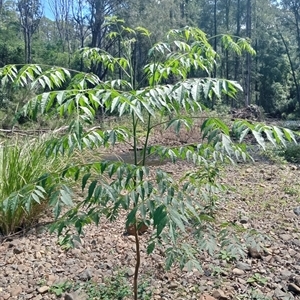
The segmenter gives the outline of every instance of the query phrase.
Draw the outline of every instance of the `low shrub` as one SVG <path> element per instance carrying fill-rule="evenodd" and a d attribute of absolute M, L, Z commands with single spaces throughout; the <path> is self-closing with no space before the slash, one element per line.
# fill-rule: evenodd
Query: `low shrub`
<path fill-rule="evenodd" d="M 287 146 L 282 153 L 282 154 L 286 160 L 286 161 L 294 163 L 300 163 L 300 145 L 298 144 L 288 144 Z"/>

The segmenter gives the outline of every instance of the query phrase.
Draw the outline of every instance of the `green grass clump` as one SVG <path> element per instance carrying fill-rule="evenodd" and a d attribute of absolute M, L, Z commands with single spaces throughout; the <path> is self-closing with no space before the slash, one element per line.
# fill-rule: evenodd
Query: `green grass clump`
<path fill-rule="evenodd" d="M 16 139 L 13 141 L 4 141 L 0 146 L 0 234 L 7 235 L 26 228 L 37 222 L 42 213 L 49 207 L 49 201 L 50 197 L 55 191 L 55 187 L 60 181 L 59 176 L 46 176 L 49 174 L 59 173 L 65 164 L 60 158 L 48 158 L 46 155 L 47 146 L 45 140 L 39 139 L 34 139 L 26 140 Z"/>

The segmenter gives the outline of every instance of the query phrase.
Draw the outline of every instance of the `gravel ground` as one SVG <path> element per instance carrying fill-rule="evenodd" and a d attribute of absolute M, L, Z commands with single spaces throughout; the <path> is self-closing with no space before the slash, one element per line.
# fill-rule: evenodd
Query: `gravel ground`
<path fill-rule="evenodd" d="M 164 270 L 164 258 L 158 250 L 150 255 L 146 254 L 146 242 L 151 232 L 141 235 L 141 281 L 147 284 L 146 290 L 151 291 L 151 299 L 198 299 L 205 300 L 224 299 L 300 299 L 300 171 L 297 166 L 288 164 L 279 165 L 260 161 L 253 164 L 241 164 L 226 167 L 222 172 L 222 182 L 228 184 L 232 187 L 221 199 L 217 220 L 230 222 L 248 230 L 254 229 L 262 234 L 261 248 L 249 247 L 246 258 L 237 261 L 219 257 L 211 257 L 204 254 L 199 258 L 204 271 L 173 268 L 169 271 Z M 99 227 L 91 226 L 87 229 L 82 244 L 75 244 L 75 249 L 63 250 L 57 243 L 57 237 L 48 233 L 43 226 L 37 227 L 24 234 L 8 237 L 0 242 L 0 300 L 11 299 L 97 299 L 101 298 L 89 296 L 89 292 L 84 287 L 85 282 L 106 283 L 105 279 L 118 274 L 121 269 L 129 287 L 132 281 L 135 262 L 135 248 L 134 237 L 124 234 L 124 223 L 125 217 L 121 217 L 114 224 L 103 220 Z M 166 169 L 176 177 L 188 170 L 190 166 L 184 163 L 168 164 L 158 167 Z M 76 291 L 66 289 L 66 282 L 71 282 L 81 288 Z M 53 286 L 61 287 L 61 296 L 55 296 Z M 50 221 L 49 216 L 41 221 Z M 133 299 L 130 296 L 124 299 Z"/>

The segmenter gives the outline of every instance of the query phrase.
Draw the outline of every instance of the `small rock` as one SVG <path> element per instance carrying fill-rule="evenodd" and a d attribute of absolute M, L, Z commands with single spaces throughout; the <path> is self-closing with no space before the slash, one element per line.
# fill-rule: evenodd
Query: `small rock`
<path fill-rule="evenodd" d="M 245 285 L 247 285 L 247 281 L 241 278 L 238 278 L 237 280 L 240 284 Z"/>
<path fill-rule="evenodd" d="M 246 273 L 242 270 L 237 268 L 234 268 L 232 271 L 233 274 L 238 275 L 242 275 Z"/>
<path fill-rule="evenodd" d="M 253 258 L 262 258 L 262 254 L 260 253 L 263 251 L 260 251 L 256 248 L 252 247 L 248 247 L 248 255 Z"/>
<path fill-rule="evenodd" d="M 264 248 L 263 251 L 265 255 L 272 255 L 273 254 L 272 249 L 268 248 Z"/>
<path fill-rule="evenodd" d="M 135 242 L 135 236 L 131 235 L 130 235 L 128 236 L 128 240 L 132 241 L 130 242 Z"/>
<path fill-rule="evenodd" d="M 38 251 L 35 252 L 35 257 L 36 259 L 40 259 L 42 256 L 40 252 Z"/>
<path fill-rule="evenodd" d="M 126 273 L 129 277 L 133 276 L 135 272 L 135 268 L 129 268 Z"/>
<path fill-rule="evenodd" d="M 174 281 L 172 281 L 168 284 L 168 288 L 172 289 L 173 290 L 177 288 L 178 288 L 178 283 Z"/>
<path fill-rule="evenodd" d="M 47 292 L 48 292 L 49 288 L 49 286 L 43 286 L 37 289 L 37 290 L 39 294 L 43 294 Z"/>
<path fill-rule="evenodd" d="M 264 261 L 268 263 L 270 263 L 273 258 L 273 256 L 271 255 L 267 255 L 269 256 L 264 257 Z"/>
<path fill-rule="evenodd" d="M 212 294 L 213 297 L 220 300 L 228 300 L 229 298 L 222 290 L 218 289 L 219 290 L 215 290 Z"/>
<path fill-rule="evenodd" d="M 289 249 L 288 252 L 291 257 L 295 256 L 297 253 L 294 249 Z"/>
<path fill-rule="evenodd" d="M 11 296 L 9 293 L 1 293 L 2 298 L 5 300 L 9 299 Z"/>
<path fill-rule="evenodd" d="M 203 294 L 200 296 L 200 300 L 217 300 L 217 299 L 213 297 L 208 294 Z"/>
<path fill-rule="evenodd" d="M 54 282 L 58 280 L 58 277 L 54 275 L 51 274 L 47 276 L 47 285 L 49 286 L 53 285 Z"/>
<path fill-rule="evenodd" d="M 295 276 L 294 280 L 293 278 L 295 284 L 298 286 L 300 286 L 300 276 Z"/>
<path fill-rule="evenodd" d="M 66 300 L 84 300 L 88 299 L 88 295 L 87 295 L 83 292 L 75 292 L 73 293 L 67 293 L 64 298 Z"/>
<path fill-rule="evenodd" d="M 292 242 L 295 246 L 300 247 L 300 240 L 296 239 L 295 238 Z"/>
<path fill-rule="evenodd" d="M 23 251 L 23 249 L 18 247 L 16 247 L 13 249 L 13 253 L 16 254 L 21 254 Z"/>
<path fill-rule="evenodd" d="M 67 259 L 65 262 L 66 265 L 71 265 L 75 264 L 75 260 L 73 259 Z"/>
<path fill-rule="evenodd" d="M 288 283 L 288 290 L 297 294 L 300 294 L 300 287 L 299 287 L 295 284 L 294 283 L 290 283 L 289 285 Z"/>
<path fill-rule="evenodd" d="M 249 219 L 247 216 L 242 216 L 240 220 L 241 225 L 242 224 L 244 224 L 248 223 Z"/>
<path fill-rule="evenodd" d="M 57 273 L 61 273 L 65 272 L 65 269 L 61 268 L 58 268 L 53 270 Z"/>
<path fill-rule="evenodd" d="M 160 295 L 161 294 L 161 290 L 157 288 L 153 290 L 153 294 L 156 295 Z"/>
<path fill-rule="evenodd" d="M 298 216 L 300 216 L 300 206 L 299 206 L 295 208 L 294 207 L 293 212 Z"/>
<path fill-rule="evenodd" d="M 11 298 L 12 297 L 18 296 L 21 292 L 22 294 L 22 290 L 21 286 L 17 285 L 16 285 L 14 286 L 10 289 Z"/>
<path fill-rule="evenodd" d="M 236 265 L 237 268 L 245 271 L 249 271 L 253 268 L 248 264 L 243 262 L 237 262 Z"/>
<path fill-rule="evenodd" d="M 71 251 L 71 253 L 75 256 L 79 256 L 81 254 L 81 250 L 77 248 L 73 248 Z"/>
<path fill-rule="evenodd" d="M 91 279 L 92 277 L 92 270 L 89 268 L 88 268 L 82 272 L 79 276 L 79 279 L 85 281 L 87 281 Z"/>
<path fill-rule="evenodd" d="M 281 271 L 281 276 L 279 277 L 283 280 L 288 280 L 292 274 L 289 270 L 284 269 L 284 270 Z"/>
<path fill-rule="evenodd" d="M 279 237 L 284 241 L 290 241 L 292 238 L 293 237 L 289 234 L 280 234 Z"/>
<path fill-rule="evenodd" d="M 79 241 L 75 239 L 73 241 L 74 248 L 79 249 L 82 247 L 82 242 Z"/>

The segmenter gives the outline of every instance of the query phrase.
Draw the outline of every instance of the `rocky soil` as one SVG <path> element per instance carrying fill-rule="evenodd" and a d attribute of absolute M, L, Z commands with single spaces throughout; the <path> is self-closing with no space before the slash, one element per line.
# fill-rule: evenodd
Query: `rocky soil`
<path fill-rule="evenodd" d="M 219 220 L 233 223 L 245 229 L 254 229 L 262 234 L 261 248 L 249 247 L 246 258 L 237 261 L 225 256 L 212 257 L 205 255 L 201 256 L 202 271 L 173 268 L 169 271 L 164 270 L 164 258 L 158 251 L 148 256 L 146 252 L 146 241 L 151 233 L 147 232 L 140 237 L 142 246 L 141 280 L 152 294 L 151 299 L 196 299 L 200 300 L 227 299 L 300 299 L 300 169 L 294 165 L 259 161 L 255 163 L 240 164 L 226 167 L 222 172 L 222 181 L 232 187 L 220 200 L 218 215 Z M 112 224 L 103 220 L 99 227 L 91 226 L 87 229 L 82 244 L 75 244 L 75 249 L 63 250 L 57 243 L 57 237 L 48 233 L 42 226 L 34 228 L 27 233 L 8 237 L 0 242 L 0 300 L 9 299 L 55 299 L 59 297 L 63 299 L 93 299 L 83 285 L 89 281 L 101 283 L 111 276 L 116 276 L 121 269 L 124 273 L 124 277 L 129 285 L 132 281 L 135 261 L 135 246 L 133 236 L 124 234 L 124 221 L 122 217 Z M 175 165 L 169 163 L 156 167 L 164 168 L 176 175 L 180 175 L 191 167 L 181 162 Z M 80 288 L 76 291 L 67 289 L 65 282 L 71 282 Z M 55 296 L 53 286 L 61 287 L 61 296 Z M 46 216 L 45 221 L 50 219 Z"/>

